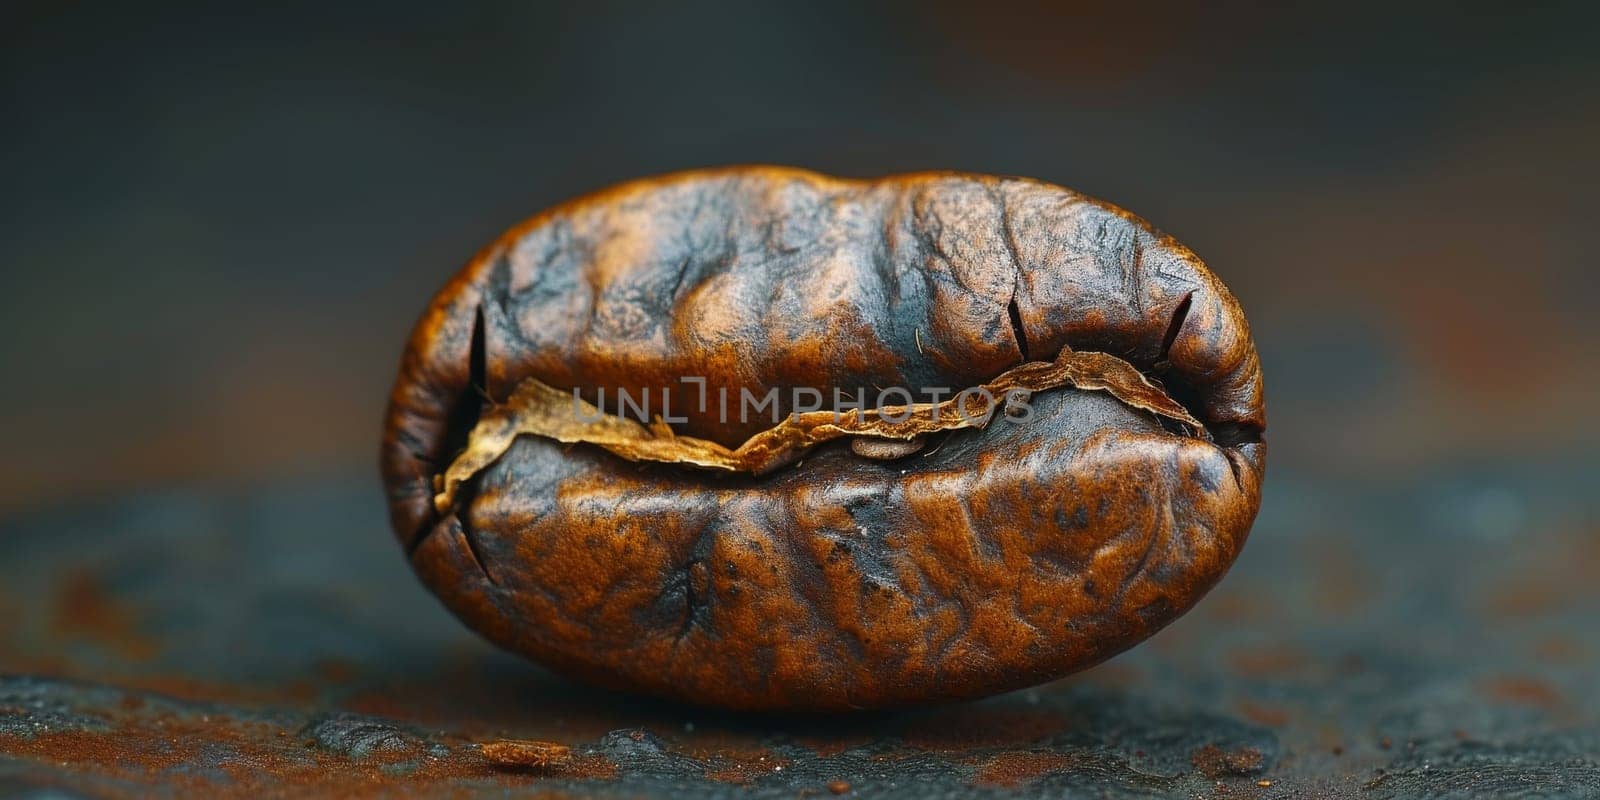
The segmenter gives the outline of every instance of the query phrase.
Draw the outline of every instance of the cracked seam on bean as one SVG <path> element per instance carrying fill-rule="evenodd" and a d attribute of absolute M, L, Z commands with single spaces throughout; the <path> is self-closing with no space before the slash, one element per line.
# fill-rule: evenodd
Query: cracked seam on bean
<path fill-rule="evenodd" d="M 570 444 L 587 442 L 627 460 L 682 464 L 707 469 L 761 475 L 795 462 L 811 447 L 846 436 L 907 440 L 933 432 L 987 426 L 998 404 L 1012 391 L 1038 392 L 1070 385 L 1081 390 L 1105 391 L 1125 404 L 1181 423 L 1192 436 L 1209 440 L 1205 426 L 1128 362 L 1104 352 L 1063 349 L 1054 362 L 1028 362 L 1012 368 L 979 388 L 987 392 L 967 397 L 964 409 L 960 395 L 946 402 L 888 406 L 845 413 L 823 410 L 795 414 L 754 435 L 734 450 L 709 440 L 677 435 L 658 417 L 652 425 L 604 413 L 591 404 L 530 377 L 520 383 L 506 402 L 488 407 L 470 433 L 466 447 L 434 481 L 436 510 L 445 514 L 453 507 L 460 486 L 499 459 L 519 435 L 535 435 Z"/>

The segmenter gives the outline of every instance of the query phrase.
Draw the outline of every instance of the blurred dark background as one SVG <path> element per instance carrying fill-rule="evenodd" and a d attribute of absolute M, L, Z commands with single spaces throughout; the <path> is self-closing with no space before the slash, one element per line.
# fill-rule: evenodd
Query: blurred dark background
<path fill-rule="evenodd" d="M 1384 7 L 1295 10 L 949 4 L 477 4 L 279 4 L 255 10 L 50 2 L 14 5 L 1 12 L 0 179 L 2 183 L 0 393 L 0 509 L 15 511 L 141 487 L 256 483 L 353 474 L 374 475 L 380 413 L 406 332 L 428 297 L 477 249 L 510 224 L 564 198 L 634 176 L 706 165 L 764 161 L 859 176 L 935 168 L 1027 175 L 1077 188 L 1140 213 L 1202 254 L 1244 302 L 1266 361 L 1275 474 L 1371 479 L 1510 462 L 1589 463 L 1600 439 L 1587 417 L 1600 407 L 1593 216 L 1600 135 L 1600 56 L 1592 14 L 1553 6 Z M 1516 499 L 1489 497 L 1488 514 L 1517 515 Z"/>

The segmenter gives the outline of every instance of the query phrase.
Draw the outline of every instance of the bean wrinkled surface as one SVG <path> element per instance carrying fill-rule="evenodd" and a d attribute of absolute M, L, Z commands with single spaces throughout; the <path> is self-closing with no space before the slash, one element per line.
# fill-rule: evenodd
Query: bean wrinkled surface
<path fill-rule="evenodd" d="M 1260 502 L 1265 422 L 1259 361 L 1238 303 L 1193 253 L 1129 213 L 1066 189 L 1026 179 L 937 172 L 860 182 L 768 166 L 683 173 L 625 184 L 549 209 L 482 250 L 436 297 L 413 332 L 390 400 L 381 459 L 393 527 L 419 576 L 459 618 L 494 642 L 578 678 L 607 686 L 729 708 L 840 710 L 979 696 L 1047 681 L 1098 662 L 1144 639 L 1194 605 L 1240 552 Z M 1071 379 L 999 399 L 982 425 L 838 433 L 824 424 L 758 471 L 738 471 L 741 444 L 775 438 L 773 416 L 807 410 L 801 398 L 875 397 L 888 386 L 922 398 L 1049 374 Z M 591 431 L 565 438 L 527 422 L 526 399 L 553 388 L 616 414 L 618 391 L 652 404 L 638 424 L 604 423 L 631 440 L 617 446 Z M 658 454 L 692 446 L 732 465 L 719 471 Z M 740 415 L 740 391 L 775 397 L 775 407 Z"/>

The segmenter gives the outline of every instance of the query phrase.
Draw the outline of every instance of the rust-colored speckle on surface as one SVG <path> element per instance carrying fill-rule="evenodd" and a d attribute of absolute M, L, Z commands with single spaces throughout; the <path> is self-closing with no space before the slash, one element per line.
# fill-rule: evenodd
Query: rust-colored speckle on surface
<path fill-rule="evenodd" d="M 558 743 L 526 740 L 502 740 L 480 744 L 480 749 L 485 759 L 498 766 L 538 769 L 547 769 L 559 767 L 569 764 L 574 758 L 570 747 Z"/>
<path fill-rule="evenodd" d="M 55 779 L 92 778 L 92 784 L 98 797 L 141 797 L 158 788 L 187 795 L 223 798 L 295 795 L 358 797 L 459 791 L 464 786 L 511 789 L 546 780 L 574 783 L 615 780 L 617 766 L 599 753 L 576 754 L 564 745 L 539 741 L 499 741 L 480 746 L 457 736 L 430 733 L 386 720 L 337 712 L 315 715 L 302 725 L 283 712 L 254 718 L 152 695 L 129 695 L 88 717 L 70 709 L 75 691 L 63 685 L 22 683 L 0 689 L 24 700 L 26 708 L 0 709 L 0 756 L 13 765 L 47 765 Z M 17 726 L 17 713 L 35 712 L 31 726 Z M 40 785 L 58 785 L 47 776 Z"/>
<path fill-rule="evenodd" d="M 975 785 L 1014 788 L 1030 782 L 1050 773 L 1065 769 L 1075 762 L 1071 754 L 1056 752 L 1029 751 L 998 753 L 989 757 L 980 767 L 973 780 Z"/>
<path fill-rule="evenodd" d="M 1248 747 L 1231 751 L 1225 750 L 1213 744 L 1205 746 L 1195 751 L 1191 758 L 1191 764 L 1207 778 L 1241 777 L 1257 774 L 1264 768 L 1265 762 L 1264 755 L 1260 750 Z"/>

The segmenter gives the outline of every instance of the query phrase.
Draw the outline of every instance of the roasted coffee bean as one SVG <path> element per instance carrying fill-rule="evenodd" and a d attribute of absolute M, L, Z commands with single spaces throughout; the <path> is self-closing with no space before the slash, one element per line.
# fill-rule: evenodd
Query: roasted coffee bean
<path fill-rule="evenodd" d="M 780 168 L 736 168 L 680 174 L 622 185 L 554 208 L 513 229 L 477 256 L 440 292 L 413 332 L 391 397 L 381 458 L 393 525 L 421 579 L 466 623 L 496 643 L 591 683 L 701 703 L 743 709 L 848 709 L 977 696 L 1038 683 L 1096 663 L 1144 639 L 1191 607 L 1238 555 L 1257 510 L 1265 453 L 1260 365 L 1239 305 L 1193 253 L 1128 213 L 1065 189 L 1029 180 L 930 173 L 859 182 Z"/>

